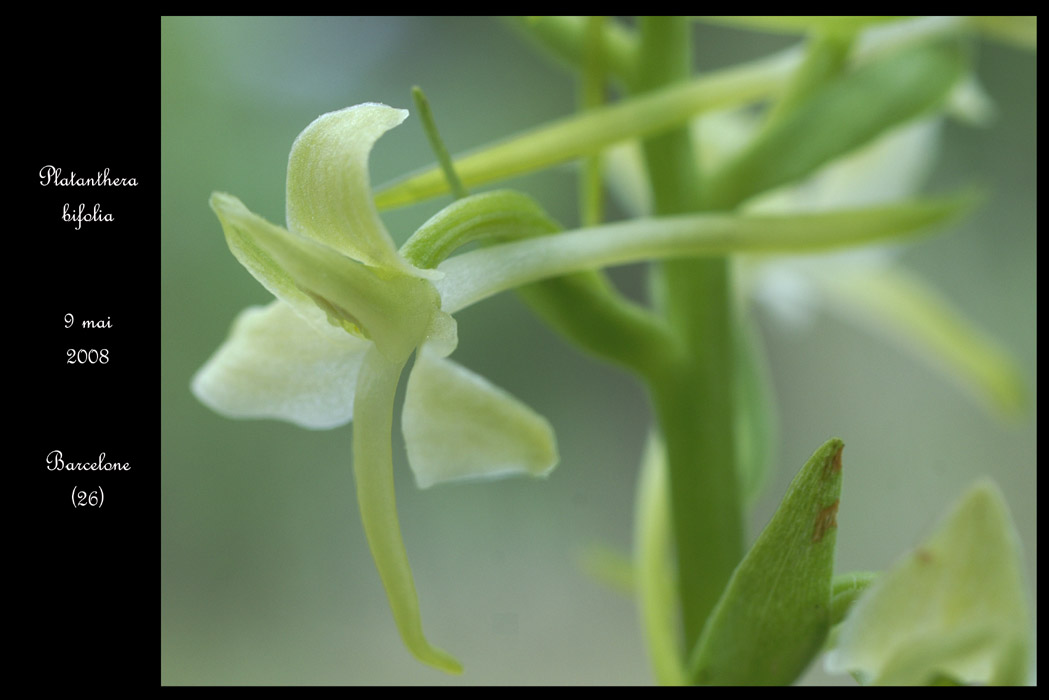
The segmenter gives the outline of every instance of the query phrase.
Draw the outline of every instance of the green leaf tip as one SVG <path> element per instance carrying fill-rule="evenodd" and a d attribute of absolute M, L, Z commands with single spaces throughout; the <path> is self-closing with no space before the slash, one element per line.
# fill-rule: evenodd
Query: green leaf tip
<path fill-rule="evenodd" d="M 831 587 L 841 482 L 843 442 L 834 437 L 817 450 L 794 478 L 778 510 L 734 573 L 710 617 L 694 650 L 690 666 L 692 680 L 698 684 L 737 685 L 769 685 L 790 684 L 801 674 L 820 649 L 831 624 Z"/>

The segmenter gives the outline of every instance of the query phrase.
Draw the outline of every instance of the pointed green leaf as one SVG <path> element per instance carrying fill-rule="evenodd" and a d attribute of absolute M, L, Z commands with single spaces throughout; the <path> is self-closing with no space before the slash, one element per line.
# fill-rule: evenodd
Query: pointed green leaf
<path fill-rule="evenodd" d="M 249 307 L 238 316 L 228 338 L 193 378 L 192 389 L 197 398 L 214 410 L 227 416 L 239 418 L 271 418 L 289 421 L 306 428 L 321 429 L 337 427 L 352 420 L 354 394 L 361 362 L 371 343 L 327 324 L 312 326 L 283 301 L 277 300 L 265 307 Z"/>
<path fill-rule="evenodd" d="M 830 602 L 841 478 L 842 441 L 833 438 L 816 451 L 792 482 L 777 512 L 732 576 L 701 635 L 691 661 L 691 676 L 696 683 L 731 685 L 775 685 L 792 683 L 805 669 L 820 648 L 830 626 Z"/>
<path fill-rule="evenodd" d="M 419 351 L 407 385 L 402 423 L 408 457 L 418 485 L 423 488 L 446 481 L 473 478 L 495 478 L 512 474 L 547 475 L 557 463 L 558 457 L 553 430 L 547 421 L 515 398 L 478 375 L 434 352 L 424 345 Z"/>
<path fill-rule="evenodd" d="M 1027 681 L 1029 630 L 1019 540 L 1000 490 L 989 480 L 982 480 L 965 493 L 931 536 L 878 578 L 856 604 L 841 627 L 836 650 L 825 661 L 828 671 L 854 673 L 865 683 L 893 685 L 932 684 L 945 677 L 955 682 L 987 684 L 1021 684 Z"/>
<path fill-rule="evenodd" d="M 747 149 L 710 177 L 705 190 L 705 202 L 710 209 L 730 209 L 757 194 L 809 175 L 825 164 L 870 141 L 887 130 L 930 111 L 942 104 L 960 76 L 964 63 L 960 49 L 952 44 L 934 44 L 903 50 L 863 66 L 824 85 L 762 132 Z"/>

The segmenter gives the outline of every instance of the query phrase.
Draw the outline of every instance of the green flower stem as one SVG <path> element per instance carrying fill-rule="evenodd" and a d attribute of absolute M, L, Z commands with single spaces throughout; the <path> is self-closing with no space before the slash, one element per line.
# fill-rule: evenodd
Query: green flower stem
<path fill-rule="evenodd" d="M 672 518 L 685 649 L 690 651 L 698 640 L 704 624 L 744 551 L 742 508 L 737 481 L 734 391 L 734 327 L 729 260 L 724 258 L 675 260 L 664 263 L 657 280 L 664 314 L 683 351 L 678 360 L 649 385 L 667 452 Z M 656 214 L 671 215 L 699 210 L 699 180 L 688 128 L 682 127 L 643 142 Z M 640 88 L 647 91 L 687 80 L 691 68 L 690 28 L 683 18 L 650 17 L 641 19 Z"/>
<path fill-rule="evenodd" d="M 394 488 L 391 444 L 393 403 L 398 382 L 404 363 L 390 362 L 373 347 L 367 354 L 359 377 L 354 407 L 353 434 L 353 465 L 360 511 L 368 543 L 388 597 L 396 624 L 406 647 L 422 662 L 449 673 L 458 674 L 462 672 L 460 663 L 446 652 L 430 645 L 423 634 L 418 599 L 398 521 Z"/>
<path fill-rule="evenodd" d="M 629 139 L 657 134 L 682 125 L 701 112 L 738 105 L 777 94 L 799 59 L 795 51 L 710 73 L 698 79 L 615 104 L 568 117 L 485 147 L 455 159 L 455 167 L 465 187 L 472 187 L 543 169 L 595 153 L 609 146 Z M 433 167 L 378 188 L 375 194 L 375 204 L 380 210 L 405 206 L 448 193 L 448 184 L 440 168 Z"/>

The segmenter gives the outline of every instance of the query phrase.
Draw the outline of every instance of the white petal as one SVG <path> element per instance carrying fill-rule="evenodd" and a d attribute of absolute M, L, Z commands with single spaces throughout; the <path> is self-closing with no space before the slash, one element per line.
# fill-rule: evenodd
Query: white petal
<path fill-rule="evenodd" d="M 1029 630 L 1019 540 L 1002 495 L 993 483 L 984 479 L 966 493 L 931 537 L 895 564 L 866 591 L 843 622 L 835 649 L 824 661 L 828 671 L 857 673 L 866 683 L 898 685 L 928 684 L 941 674 L 965 683 L 994 684 L 1020 684 L 1026 681 Z"/>
<path fill-rule="evenodd" d="M 553 429 L 546 420 L 512 396 L 456 363 L 441 357 L 424 345 L 419 351 L 408 382 L 402 422 L 408 457 L 418 485 L 424 488 L 439 482 L 471 478 L 489 478 L 521 473 L 544 477 L 557 463 L 558 457 Z"/>
<path fill-rule="evenodd" d="M 324 317 L 316 303 L 298 285 L 288 272 L 273 257 L 272 251 L 261 244 L 270 238 L 290 235 L 251 211 L 237 198 L 225 193 L 213 192 L 209 200 L 210 205 L 220 221 L 229 248 L 238 261 L 271 293 L 294 308 L 299 314 L 313 321 Z"/>
<path fill-rule="evenodd" d="M 210 201 L 221 222 L 230 247 L 238 259 L 264 286 L 290 305 L 302 316 L 312 322 L 320 309 L 334 326 L 372 340 L 384 355 L 403 363 L 422 341 L 431 324 L 440 301 L 430 282 L 416 277 L 371 267 L 346 256 L 326 245 L 271 224 L 248 210 L 236 197 L 214 192 Z"/>
<path fill-rule="evenodd" d="M 265 307 L 251 307 L 242 311 L 235 321 L 229 337 L 193 378 L 192 389 L 197 398 L 217 412 L 236 418 L 273 418 L 287 421 L 312 429 L 334 428 L 352 420 L 354 394 L 359 370 L 365 353 L 372 344 L 333 327 L 308 323 L 284 302 L 278 300 Z"/>

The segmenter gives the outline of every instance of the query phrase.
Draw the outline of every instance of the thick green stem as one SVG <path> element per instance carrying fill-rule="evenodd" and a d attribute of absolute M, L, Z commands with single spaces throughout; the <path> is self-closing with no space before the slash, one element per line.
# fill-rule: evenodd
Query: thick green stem
<path fill-rule="evenodd" d="M 743 552 L 742 510 L 737 483 L 733 379 L 733 318 L 730 261 L 726 258 L 669 261 L 656 270 L 656 294 L 683 352 L 665 374 L 651 382 L 650 389 L 668 454 L 672 517 L 678 568 L 678 590 L 682 610 L 685 650 L 693 648 L 710 613 Z M 645 141 L 644 148 L 656 213 L 664 215 L 692 212 L 700 208 L 699 177 L 688 129 L 684 127 Z M 652 17 L 641 20 L 640 83 L 643 90 L 651 90 L 688 79 L 691 60 L 688 24 L 679 18 Z"/>

